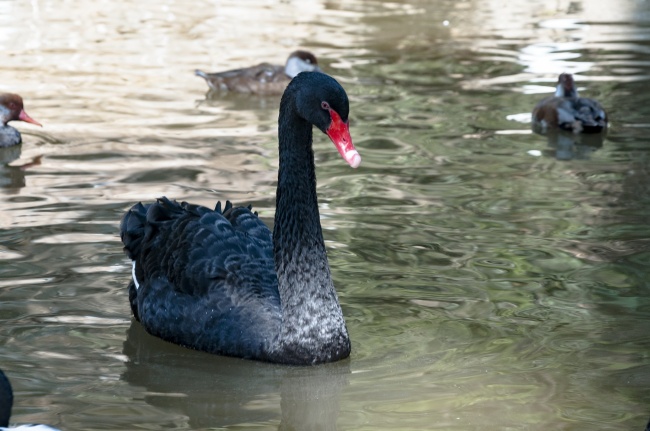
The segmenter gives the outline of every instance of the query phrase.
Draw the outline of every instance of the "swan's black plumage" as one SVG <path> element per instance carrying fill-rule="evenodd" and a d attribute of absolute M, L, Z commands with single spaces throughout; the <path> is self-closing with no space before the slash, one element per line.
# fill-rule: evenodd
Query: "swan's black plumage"
<path fill-rule="evenodd" d="M 0 370 L 0 427 L 9 427 L 9 421 L 13 404 L 13 393 L 11 385 L 8 379 L 2 370 Z"/>
<path fill-rule="evenodd" d="M 312 124 L 327 133 L 333 118 L 330 109 L 337 113 L 347 132 L 348 100 L 344 90 L 332 77 L 316 72 L 298 74 L 288 86 L 281 101 L 279 120 L 279 149 L 280 159 L 276 203 L 275 228 L 273 234 L 249 207 L 233 207 L 228 201 L 223 209 L 219 203 L 215 210 L 161 198 L 149 205 L 138 204 L 126 213 L 121 224 L 121 235 L 127 255 L 134 261 L 133 279 L 129 287 L 129 297 L 134 315 L 151 334 L 180 345 L 218 354 L 290 364 L 311 364 L 333 361 L 347 357 L 351 350 L 345 323 L 330 274 L 319 217 L 312 140 Z"/>

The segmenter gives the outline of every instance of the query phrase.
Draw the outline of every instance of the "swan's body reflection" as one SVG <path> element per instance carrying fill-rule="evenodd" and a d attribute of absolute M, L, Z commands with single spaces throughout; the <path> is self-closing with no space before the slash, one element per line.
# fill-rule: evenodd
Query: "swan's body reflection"
<path fill-rule="evenodd" d="M 347 385 L 349 372 L 349 360 L 319 366 L 291 367 L 212 355 L 180 347 L 161 340 L 146 333 L 140 324 L 133 322 L 127 333 L 127 338 L 124 344 L 124 353 L 128 358 L 127 369 L 121 378 L 130 384 L 146 388 L 145 401 L 156 408 L 175 412 L 187 416 L 193 428 L 214 427 L 239 424 L 280 421 L 278 430 L 335 430 L 340 407 L 339 400 L 342 389 Z M 281 408 L 281 415 L 277 410 L 278 403 Z"/>

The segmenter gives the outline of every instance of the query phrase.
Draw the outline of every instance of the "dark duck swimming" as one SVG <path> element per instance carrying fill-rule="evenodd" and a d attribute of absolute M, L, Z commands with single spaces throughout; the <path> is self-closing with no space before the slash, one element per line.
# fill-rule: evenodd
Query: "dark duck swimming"
<path fill-rule="evenodd" d="M 575 133 L 600 133 L 606 129 L 608 121 L 606 112 L 598 102 L 592 99 L 579 97 L 572 74 L 564 73 L 559 75 L 555 95 L 539 102 L 535 107 L 532 113 L 533 125 L 534 130 L 543 133 L 550 128 L 557 128 Z"/>

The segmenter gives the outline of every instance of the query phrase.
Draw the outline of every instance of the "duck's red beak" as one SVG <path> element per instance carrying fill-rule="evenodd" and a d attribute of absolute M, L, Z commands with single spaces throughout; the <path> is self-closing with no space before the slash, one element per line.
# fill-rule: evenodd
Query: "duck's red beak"
<path fill-rule="evenodd" d="M 21 110 L 19 114 L 19 115 L 18 119 L 21 121 L 34 124 L 42 127 L 42 125 L 37 121 L 32 118 L 23 110 Z"/>
<path fill-rule="evenodd" d="M 332 141 L 341 155 L 351 167 L 356 168 L 361 164 L 361 158 L 354 146 L 350 135 L 348 122 L 343 122 L 338 113 L 332 109 L 330 109 L 331 123 L 326 133 Z"/>

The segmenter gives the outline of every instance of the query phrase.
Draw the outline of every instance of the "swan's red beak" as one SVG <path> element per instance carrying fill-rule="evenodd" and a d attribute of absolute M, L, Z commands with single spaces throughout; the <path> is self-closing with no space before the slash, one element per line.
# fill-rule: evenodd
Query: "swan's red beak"
<path fill-rule="evenodd" d="M 326 133 L 332 141 L 341 155 L 352 168 L 357 168 L 361 162 L 361 158 L 354 146 L 349 131 L 348 122 L 343 122 L 338 113 L 332 109 L 330 109 L 331 123 Z"/>
<path fill-rule="evenodd" d="M 42 125 L 37 121 L 32 118 L 23 110 L 21 110 L 18 117 L 19 120 L 25 122 L 34 124 L 42 127 Z"/>

